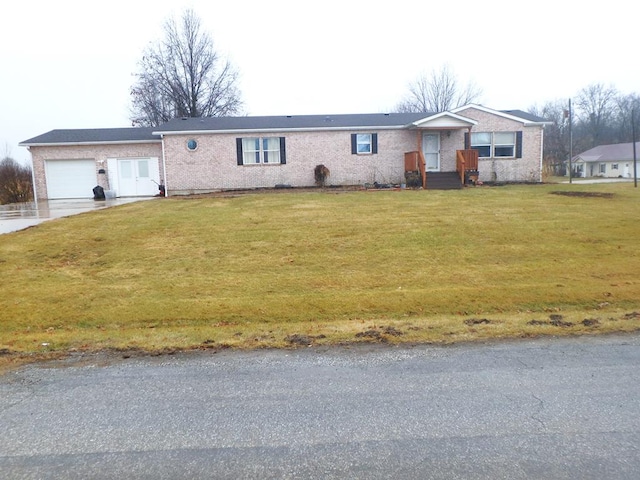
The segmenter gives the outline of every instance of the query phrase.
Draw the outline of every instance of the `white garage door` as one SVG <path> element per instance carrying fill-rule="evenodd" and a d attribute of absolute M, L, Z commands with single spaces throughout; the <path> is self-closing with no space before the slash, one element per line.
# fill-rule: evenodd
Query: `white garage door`
<path fill-rule="evenodd" d="M 46 163 L 46 178 L 48 198 L 52 199 L 73 198 L 93 198 L 93 189 L 97 184 L 96 164 L 94 160 L 48 160 Z"/>

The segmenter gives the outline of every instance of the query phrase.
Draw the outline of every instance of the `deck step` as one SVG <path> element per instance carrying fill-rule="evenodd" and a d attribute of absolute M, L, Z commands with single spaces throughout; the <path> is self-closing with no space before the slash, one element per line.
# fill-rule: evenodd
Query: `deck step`
<path fill-rule="evenodd" d="M 461 189 L 463 186 L 459 176 L 457 172 L 427 172 L 426 177 L 426 189 L 435 190 L 444 190 Z"/>

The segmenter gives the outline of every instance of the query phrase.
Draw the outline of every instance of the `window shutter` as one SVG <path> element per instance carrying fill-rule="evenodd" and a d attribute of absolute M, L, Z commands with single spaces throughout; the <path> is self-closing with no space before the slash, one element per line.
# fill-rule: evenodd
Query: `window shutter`
<path fill-rule="evenodd" d="M 516 152 L 516 158 L 522 158 L 522 131 L 517 131 L 516 134 L 516 143 L 515 148 Z"/>
<path fill-rule="evenodd" d="M 470 148 L 470 134 L 469 132 L 465 132 L 464 135 L 464 148 L 465 150 L 469 150 Z"/>
<path fill-rule="evenodd" d="M 378 152 L 377 137 L 377 133 L 373 133 L 371 136 L 372 140 L 372 154 L 377 154 Z"/>
<path fill-rule="evenodd" d="M 282 164 L 286 164 L 286 154 L 285 141 L 285 137 L 280 137 L 280 163 Z"/>
<path fill-rule="evenodd" d="M 237 156 L 237 165 L 243 165 L 243 161 L 242 142 L 242 138 L 236 138 Z"/>
<path fill-rule="evenodd" d="M 353 154 L 357 154 L 357 138 L 356 134 L 351 134 L 351 153 Z"/>

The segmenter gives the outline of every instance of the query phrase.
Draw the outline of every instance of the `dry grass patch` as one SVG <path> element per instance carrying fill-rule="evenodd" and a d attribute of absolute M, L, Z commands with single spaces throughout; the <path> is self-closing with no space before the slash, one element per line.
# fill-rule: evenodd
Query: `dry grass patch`
<path fill-rule="evenodd" d="M 640 194 L 629 184 L 605 185 L 558 185 L 475 188 L 452 192 L 415 191 L 257 194 L 141 202 L 53 221 L 28 230 L 0 236 L 0 271 L 3 281 L 0 316 L 0 357 L 102 349 L 162 351 L 168 349 L 285 347 L 360 341 L 409 342 L 439 342 L 534 335 L 634 330 L 640 326 L 638 318 L 622 319 L 640 308 L 640 251 L 636 242 L 640 231 Z M 574 323 L 571 327 L 527 323 L 533 320 L 546 321 L 551 311 Z M 587 192 L 584 196 L 551 195 L 552 191 Z M 581 324 L 587 318 L 597 318 L 599 323 Z"/>

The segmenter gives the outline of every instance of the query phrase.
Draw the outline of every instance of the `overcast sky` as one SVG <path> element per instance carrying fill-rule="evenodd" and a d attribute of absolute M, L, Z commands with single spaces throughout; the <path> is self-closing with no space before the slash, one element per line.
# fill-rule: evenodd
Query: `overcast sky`
<path fill-rule="evenodd" d="M 12 0 L 3 3 L 0 32 L 0 158 L 6 153 L 25 163 L 30 154 L 17 143 L 56 128 L 129 127 L 129 93 L 137 63 L 147 45 L 161 37 L 163 20 L 180 14 L 186 8 L 193 8 L 213 38 L 217 49 L 241 71 L 240 86 L 247 115 L 374 113 L 392 110 L 407 91 L 408 82 L 447 63 L 463 85 L 471 79 L 483 89 L 481 104 L 496 109 L 524 109 L 556 99 L 567 99 L 592 82 L 613 85 L 622 93 L 640 92 L 637 15 L 632 3 L 610 0 L 603 4 L 557 0 L 515 1 L 351 0 L 311 2 L 274 0 L 267 1 L 217 0 L 114 0 L 99 2 L 64 0 Z"/>

